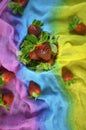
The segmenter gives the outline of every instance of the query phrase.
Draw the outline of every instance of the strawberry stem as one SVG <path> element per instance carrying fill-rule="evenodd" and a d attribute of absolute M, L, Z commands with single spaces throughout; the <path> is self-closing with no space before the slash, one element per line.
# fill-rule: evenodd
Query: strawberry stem
<path fill-rule="evenodd" d="M 74 16 L 72 20 L 73 21 L 69 21 L 69 29 L 71 33 L 75 28 L 76 28 L 79 23 L 81 23 L 81 22 L 78 17 L 79 16 Z"/>

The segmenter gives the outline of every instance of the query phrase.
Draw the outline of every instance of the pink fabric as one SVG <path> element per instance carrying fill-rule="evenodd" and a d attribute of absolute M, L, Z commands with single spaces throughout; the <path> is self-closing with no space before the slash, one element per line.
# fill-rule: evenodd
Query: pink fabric
<path fill-rule="evenodd" d="M 17 59 L 16 59 L 18 55 L 18 51 L 16 47 L 14 42 L 13 41 L 14 31 L 13 27 L 4 21 L 0 19 L 0 64 L 2 64 L 2 66 L 3 66 L 9 70 L 14 72 L 17 71 L 18 63 Z"/>

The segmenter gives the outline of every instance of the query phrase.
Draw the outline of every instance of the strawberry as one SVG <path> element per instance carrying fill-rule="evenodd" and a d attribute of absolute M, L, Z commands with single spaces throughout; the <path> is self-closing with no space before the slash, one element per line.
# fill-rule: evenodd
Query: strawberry
<path fill-rule="evenodd" d="M 75 29 L 74 27 L 74 32 L 77 34 L 82 35 L 86 34 L 86 27 L 83 23 L 79 23 Z"/>
<path fill-rule="evenodd" d="M 38 57 L 39 57 L 43 60 L 45 61 L 49 61 L 51 59 L 51 55 L 52 53 L 51 48 L 49 44 L 50 43 L 43 42 L 45 43 L 39 44 L 41 45 L 36 46 L 35 51 Z"/>
<path fill-rule="evenodd" d="M 40 86 L 36 83 L 32 81 L 30 81 L 28 92 L 30 95 L 30 96 L 35 98 L 35 99 L 39 98 L 37 97 L 40 96 L 41 92 Z"/>
<path fill-rule="evenodd" d="M 21 6 L 23 6 L 21 7 L 25 6 L 28 1 L 29 0 L 12 0 L 12 1 L 17 3 Z"/>
<path fill-rule="evenodd" d="M 6 82 L 4 83 L 9 83 L 15 76 L 15 74 L 13 72 L 5 71 L 4 72 L 2 75 L 2 81 Z"/>
<path fill-rule="evenodd" d="M 62 77 L 64 81 L 68 81 L 73 79 L 73 75 L 71 71 L 67 68 L 64 66 L 62 69 Z"/>
<path fill-rule="evenodd" d="M 69 23 L 69 28 L 70 32 L 73 32 L 79 35 L 85 35 L 86 33 L 86 25 L 85 25 L 79 20 L 77 16 L 75 16 L 72 21 L 72 22 Z"/>
<path fill-rule="evenodd" d="M 14 95 L 11 93 L 7 93 L 9 94 L 2 94 L 2 101 L 3 101 L 5 105 L 9 107 L 12 103 L 14 99 Z"/>
<path fill-rule="evenodd" d="M 52 58 L 47 62 L 50 63 L 51 67 L 54 63 L 54 62 L 53 58 Z"/>
<path fill-rule="evenodd" d="M 30 25 L 28 29 L 28 34 L 32 34 L 38 37 L 39 36 L 41 32 L 40 28 L 34 25 Z"/>
<path fill-rule="evenodd" d="M 28 54 L 31 60 L 39 60 L 39 58 L 35 52 L 36 51 L 31 51 L 33 52 L 29 52 L 29 54 Z"/>
<path fill-rule="evenodd" d="M 43 23 L 42 22 L 38 20 L 34 20 L 30 26 L 28 28 L 28 34 L 32 34 L 36 36 L 36 37 L 40 37 L 39 36 L 41 32 L 41 26 L 43 26 Z"/>

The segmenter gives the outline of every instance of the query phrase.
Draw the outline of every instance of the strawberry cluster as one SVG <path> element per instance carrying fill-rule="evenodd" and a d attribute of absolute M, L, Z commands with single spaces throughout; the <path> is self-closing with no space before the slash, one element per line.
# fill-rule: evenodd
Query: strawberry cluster
<path fill-rule="evenodd" d="M 20 47 L 19 55 L 19 59 L 23 64 L 27 65 L 30 69 L 39 71 L 38 69 L 42 69 L 40 71 L 43 70 L 47 70 L 52 69 L 50 68 L 54 65 L 57 54 L 58 47 L 57 43 L 57 39 L 54 35 L 49 33 L 50 32 L 43 31 L 43 29 L 41 28 L 43 25 L 43 23 L 42 22 L 38 20 L 34 20 L 30 26 L 28 28 L 28 33 L 21 46 Z"/>

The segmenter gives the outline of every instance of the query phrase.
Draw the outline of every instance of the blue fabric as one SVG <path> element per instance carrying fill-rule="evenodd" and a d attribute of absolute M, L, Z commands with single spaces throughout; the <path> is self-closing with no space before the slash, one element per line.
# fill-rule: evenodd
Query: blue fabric
<path fill-rule="evenodd" d="M 15 38 L 15 39 L 18 43 L 18 48 L 20 44 L 24 37 L 26 36 L 28 27 L 32 22 L 34 19 L 38 19 L 44 22 L 43 30 L 51 32 L 50 28 L 49 24 L 50 26 L 50 11 L 52 8 L 53 7 L 54 7 L 61 4 L 62 2 L 62 0 L 42 0 L 44 1 L 40 0 L 35 0 L 37 1 L 33 0 L 29 0 L 29 1 L 26 7 L 25 8 L 24 15 L 21 17 L 17 16 L 19 17 L 14 17 L 12 14 L 11 18 L 12 17 L 11 19 L 13 20 L 13 23 L 16 23 L 17 20 L 18 22 L 18 24 L 16 24 L 15 29 L 16 27 L 16 33 L 17 31 Z"/>
<path fill-rule="evenodd" d="M 44 122 L 46 130 L 65 130 L 69 129 L 67 127 L 66 121 L 67 117 L 68 104 L 64 96 L 63 95 L 62 90 L 61 90 L 59 85 L 58 84 L 57 78 L 53 75 L 53 73 L 49 71 L 50 72 L 43 72 L 39 74 L 36 73 L 29 70 L 25 67 L 22 67 L 18 73 L 17 72 L 17 76 L 26 86 L 27 87 L 28 87 L 29 81 L 33 80 L 34 81 L 40 85 L 42 90 L 42 95 L 38 98 L 46 102 L 48 106 L 48 113 L 46 113 L 47 115 L 47 120 L 46 118 Z"/>

